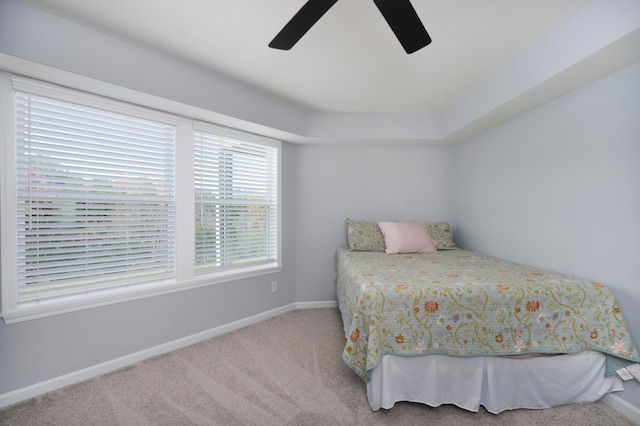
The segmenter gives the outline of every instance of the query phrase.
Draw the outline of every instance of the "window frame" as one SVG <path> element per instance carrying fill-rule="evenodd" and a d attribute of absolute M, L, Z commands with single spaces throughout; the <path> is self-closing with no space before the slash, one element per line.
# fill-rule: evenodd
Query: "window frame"
<path fill-rule="evenodd" d="M 0 165 L 0 230 L 2 237 L 0 244 L 0 273 L 1 315 L 7 324 L 150 297 L 280 272 L 282 267 L 281 202 L 281 164 L 282 148 L 281 141 L 237 130 L 199 121 L 197 125 L 212 126 L 232 133 L 239 137 L 270 144 L 277 147 L 277 250 L 276 261 L 265 264 L 230 268 L 195 275 L 194 154 L 193 132 L 196 121 L 192 118 L 161 111 L 166 104 L 161 99 L 157 108 L 154 104 L 158 99 L 142 97 L 146 102 L 139 102 L 140 96 L 136 100 L 140 105 L 112 99 L 24 77 L 18 77 L 0 70 Z M 52 298 L 19 302 L 17 295 L 16 257 L 17 221 L 16 203 L 14 195 L 16 187 L 15 176 L 15 117 L 13 109 L 13 89 L 12 79 L 31 82 L 51 94 L 66 93 L 79 103 L 89 99 L 100 105 L 117 105 L 125 115 L 131 111 L 141 111 L 145 118 L 158 117 L 176 122 L 175 191 L 176 212 L 175 217 L 175 278 L 165 279 L 143 283 L 134 283 Z"/>
<path fill-rule="evenodd" d="M 14 145 L 16 162 L 18 249 L 18 301 L 43 299 L 102 288 L 121 286 L 125 283 L 148 282 L 175 276 L 175 135 L 177 120 L 143 119 L 130 113 L 124 114 L 105 107 L 95 108 L 90 101 L 70 103 L 63 92 L 55 96 L 44 96 L 38 93 L 41 86 L 22 79 L 13 79 L 16 132 Z"/>

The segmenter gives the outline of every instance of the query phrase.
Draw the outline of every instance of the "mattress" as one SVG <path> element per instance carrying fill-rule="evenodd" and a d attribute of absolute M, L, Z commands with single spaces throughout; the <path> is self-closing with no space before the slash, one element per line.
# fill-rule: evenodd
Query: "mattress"
<path fill-rule="evenodd" d="M 382 252 L 355 252 L 341 246 L 336 252 L 338 302 L 345 326 L 346 343 L 342 358 L 366 382 L 370 381 L 372 371 L 382 362 L 383 356 L 413 357 L 431 354 L 465 357 L 516 355 L 526 354 L 565 354 L 593 351 L 626 363 L 639 362 L 640 358 L 612 293 L 602 284 L 506 261 L 466 250 L 448 250 L 430 254 L 412 254 L 388 255 Z M 606 374 L 611 375 L 614 371 L 605 367 Z"/>

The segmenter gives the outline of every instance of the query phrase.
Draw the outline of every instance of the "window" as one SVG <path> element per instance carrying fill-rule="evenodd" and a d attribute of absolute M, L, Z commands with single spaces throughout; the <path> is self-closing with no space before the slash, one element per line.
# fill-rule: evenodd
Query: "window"
<path fill-rule="evenodd" d="M 146 281 L 175 276 L 175 226 L 174 173 L 175 126 L 63 100 L 34 94 L 34 87 L 25 87 L 32 92 L 15 91 L 17 240 L 17 285 L 18 301 L 27 300 L 138 281 Z"/>
<path fill-rule="evenodd" d="M 195 250 L 197 274 L 223 269 L 273 263 L 277 262 L 278 250 L 277 228 L 278 224 L 278 162 L 279 150 L 277 145 L 265 139 L 202 123 L 195 126 L 194 138 L 195 150 Z"/>
<path fill-rule="evenodd" d="M 250 277 L 280 271 L 280 142 L 266 138 L 16 76 L 0 72 L 0 196 L 2 317 L 9 323 Z"/>

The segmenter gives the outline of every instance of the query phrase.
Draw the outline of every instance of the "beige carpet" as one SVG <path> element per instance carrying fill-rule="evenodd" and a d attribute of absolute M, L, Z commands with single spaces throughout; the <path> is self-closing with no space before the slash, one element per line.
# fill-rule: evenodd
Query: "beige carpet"
<path fill-rule="evenodd" d="M 372 411 L 367 402 L 365 384 L 342 361 L 341 354 L 344 343 L 341 318 L 337 309 L 313 309 L 293 311 L 254 325 L 137 364 L 133 366 L 8 407 L 0 411 L 0 425 L 339 425 L 604 425 L 634 425 L 627 418 L 602 403 L 564 406 L 546 410 L 516 410 L 494 415 L 483 411 L 472 413 L 451 406 L 431 407 L 409 403 L 400 403 L 390 410 Z"/>

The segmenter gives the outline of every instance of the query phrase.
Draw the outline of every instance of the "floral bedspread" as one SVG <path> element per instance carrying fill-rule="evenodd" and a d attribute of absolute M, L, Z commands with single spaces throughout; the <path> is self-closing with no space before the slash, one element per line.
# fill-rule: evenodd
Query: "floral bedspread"
<path fill-rule="evenodd" d="M 638 362 L 640 357 L 632 341 L 614 297 L 604 285 L 553 272 L 533 268 L 465 250 L 438 251 L 434 254 L 410 254 L 388 255 L 382 252 L 352 252 L 341 246 L 336 253 L 338 301 L 345 324 L 350 324 L 343 359 L 365 381 L 369 380 L 368 371 L 376 367 L 384 354 L 408 355 L 443 354 L 464 356 L 483 355 L 510 355 L 528 353 L 570 353 L 585 350 L 597 350 L 624 360 Z"/>

